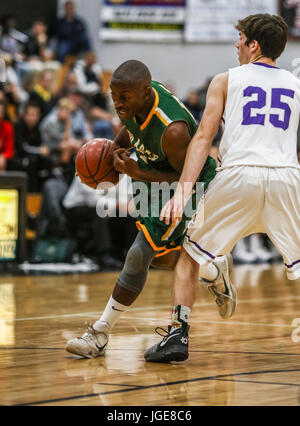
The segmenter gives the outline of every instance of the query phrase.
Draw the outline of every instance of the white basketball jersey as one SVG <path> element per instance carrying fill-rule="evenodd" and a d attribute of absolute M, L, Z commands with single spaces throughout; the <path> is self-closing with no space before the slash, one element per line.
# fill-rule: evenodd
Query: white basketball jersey
<path fill-rule="evenodd" d="M 250 63 L 229 70 L 228 91 L 227 100 L 223 117 L 224 131 L 219 150 L 220 167 L 223 168 L 238 165 L 247 165 L 273 167 L 299 167 L 297 156 L 297 133 L 300 111 L 300 82 L 291 72 L 261 63 Z"/>

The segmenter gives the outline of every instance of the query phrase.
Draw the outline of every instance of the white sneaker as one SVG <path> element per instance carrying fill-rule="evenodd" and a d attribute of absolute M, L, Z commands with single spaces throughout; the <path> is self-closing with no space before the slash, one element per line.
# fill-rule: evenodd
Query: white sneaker
<path fill-rule="evenodd" d="M 205 279 L 201 278 L 201 281 L 207 286 L 208 290 L 212 293 L 215 298 L 215 301 L 218 307 L 219 313 L 222 318 L 225 319 L 231 318 L 235 311 L 237 303 L 237 297 L 235 288 L 231 280 L 232 268 L 233 264 L 232 257 L 229 253 L 229 255 L 216 257 L 213 262 L 219 272 L 219 273 L 215 281 L 209 281 Z"/>
<path fill-rule="evenodd" d="M 66 349 L 68 352 L 87 358 L 93 358 L 104 355 L 106 346 L 107 346 L 109 333 L 108 328 L 104 325 L 102 331 L 96 331 L 91 324 L 87 324 L 87 330 L 82 337 L 71 339 L 67 342 Z"/>

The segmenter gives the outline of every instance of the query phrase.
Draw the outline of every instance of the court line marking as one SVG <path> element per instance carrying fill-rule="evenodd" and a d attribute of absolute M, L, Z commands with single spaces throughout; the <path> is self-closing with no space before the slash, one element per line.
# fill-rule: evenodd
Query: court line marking
<path fill-rule="evenodd" d="M 291 353 L 269 352 L 262 352 L 246 351 L 242 351 L 208 350 L 192 350 L 192 349 L 188 351 L 191 353 L 201 353 L 224 354 L 229 354 L 252 355 L 274 355 L 279 356 L 277 355 L 286 356 L 300 356 L 300 353 Z M 0 351 L 3 350 L 61 350 L 65 351 L 65 347 L 56 348 L 38 347 L 0 347 Z M 106 352 L 120 351 L 124 351 L 124 348 L 108 348 Z M 132 349 L 126 348 L 126 351 L 135 352 L 140 352 L 140 349 Z"/>
<path fill-rule="evenodd" d="M 141 385 L 134 385 L 136 384 L 131 385 L 123 384 L 107 383 L 101 382 L 97 382 L 94 384 L 99 385 L 116 386 L 130 388 L 141 388 L 145 387 Z"/>
<path fill-rule="evenodd" d="M 102 311 L 99 311 L 94 312 L 90 312 L 67 314 L 62 314 L 45 316 L 29 317 L 17 318 L 13 320 L 6 320 L 7 323 L 18 321 L 29 321 L 40 320 L 53 319 L 66 318 L 91 316 L 95 315 L 99 316 Z M 288 296 L 284 297 L 264 298 L 238 300 L 238 305 L 242 304 L 255 303 L 259 303 L 275 301 L 279 301 L 300 300 L 300 296 Z M 155 305 L 157 306 L 131 308 L 128 313 L 135 312 L 144 311 L 155 311 L 163 309 L 167 309 L 171 310 L 171 305 Z M 214 301 L 208 302 L 198 303 L 194 304 L 194 308 L 201 307 L 210 306 L 214 306 Z M 127 312 L 123 315 L 127 318 Z M 224 323 L 227 321 L 222 321 L 220 322 Z M 147 318 L 148 321 L 151 318 Z"/>
<path fill-rule="evenodd" d="M 264 352 L 244 351 L 231 351 L 213 350 L 215 351 L 209 350 L 189 350 L 190 353 L 212 353 L 217 354 L 215 353 L 226 354 L 236 354 L 255 355 L 273 355 L 292 356 L 300 356 L 300 353 L 290 353 L 270 352 Z"/>
<path fill-rule="evenodd" d="M 20 406 L 37 405 L 51 403 L 67 401 L 71 400 L 88 398 L 111 394 L 115 394 L 119 393 L 130 392 L 138 390 L 144 390 L 153 388 L 157 388 L 165 386 L 169 386 L 188 383 L 198 382 L 210 380 L 216 380 L 226 378 L 241 376 L 251 375 L 268 374 L 275 373 L 298 372 L 300 371 L 300 369 L 294 369 L 290 370 L 269 370 L 250 372 L 227 374 L 190 379 L 172 382 L 158 383 L 152 385 L 142 386 L 125 389 L 121 389 L 113 391 L 94 393 L 84 395 L 80 395 L 68 397 L 58 398 L 50 400 L 46 400 L 19 404 L 14 404 L 11 406 Z M 294 384 L 283 384 L 286 386 L 294 386 Z M 275 384 L 271 382 L 270 384 Z"/>
<path fill-rule="evenodd" d="M 285 386 L 289 386 L 300 387 L 300 384 L 283 383 L 277 382 L 271 382 L 259 381 L 245 380 L 227 379 L 221 379 L 217 378 L 214 380 L 218 381 L 235 382 L 247 383 L 262 384 L 267 384 Z"/>

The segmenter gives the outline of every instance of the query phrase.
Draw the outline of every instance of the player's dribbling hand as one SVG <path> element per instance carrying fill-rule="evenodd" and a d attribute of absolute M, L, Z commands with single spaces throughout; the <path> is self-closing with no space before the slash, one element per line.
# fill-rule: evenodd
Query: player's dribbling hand
<path fill-rule="evenodd" d="M 131 158 L 130 157 L 130 153 L 127 149 L 123 148 L 118 148 L 120 149 L 116 149 L 113 153 L 114 168 L 120 172 L 121 173 L 126 174 L 131 177 L 133 178 L 137 178 L 137 173 L 139 169 L 137 162 Z"/>

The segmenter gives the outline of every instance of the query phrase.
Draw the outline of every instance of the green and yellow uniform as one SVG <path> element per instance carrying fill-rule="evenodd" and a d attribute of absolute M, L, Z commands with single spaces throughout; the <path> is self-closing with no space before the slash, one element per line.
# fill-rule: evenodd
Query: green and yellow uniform
<path fill-rule="evenodd" d="M 168 126 L 172 123 L 178 121 L 184 121 L 187 125 L 192 138 L 197 129 L 197 125 L 192 115 L 180 101 L 160 83 L 152 81 L 152 85 L 155 95 L 155 99 L 154 104 L 144 123 L 141 126 L 135 119 L 125 120 L 122 121 L 126 128 L 129 134 L 131 143 L 135 148 L 138 160 L 138 164 L 141 169 L 148 170 L 154 169 L 160 171 L 174 171 L 168 161 L 163 149 L 162 142 L 163 135 Z M 157 252 L 156 256 L 160 256 L 171 250 L 179 250 L 183 242 L 188 220 L 191 219 L 184 216 L 180 222 L 175 224 L 167 225 L 157 217 L 151 216 L 151 183 L 146 183 L 148 190 L 148 197 L 149 201 L 148 216 L 138 217 L 137 222 L 138 229 L 142 230 L 146 238 L 153 248 Z M 216 163 L 214 159 L 209 156 L 200 174 L 199 181 L 205 184 L 204 189 L 206 189 L 209 183 L 215 176 Z M 159 213 L 162 207 L 162 194 L 159 197 Z"/>

